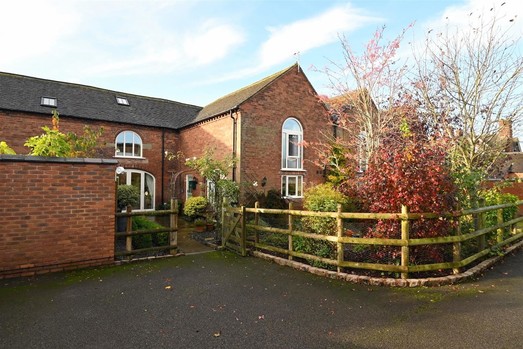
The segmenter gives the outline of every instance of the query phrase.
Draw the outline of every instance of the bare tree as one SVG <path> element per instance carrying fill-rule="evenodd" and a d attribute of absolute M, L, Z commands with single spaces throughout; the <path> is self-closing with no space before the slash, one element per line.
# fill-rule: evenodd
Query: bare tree
<path fill-rule="evenodd" d="M 397 102 L 402 86 L 402 81 L 406 71 L 406 66 L 398 63 L 397 52 L 407 28 L 400 35 L 390 42 L 384 43 L 384 27 L 378 29 L 361 54 L 357 54 L 352 48 L 346 36 L 340 36 L 344 60 L 340 63 L 333 62 L 322 71 L 328 76 L 334 97 L 326 100 L 330 107 L 332 120 L 335 126 L 343 130 L 345 145 L 349 148 L 360 150 L 353 154 L 366 162 L 375 152 L 379 147 L 383 135 L 396 121 L 397 115 L 391 112 L 391 107 Z"/>
<path fill-rule="evenodd" d="M 423 51 L 414 50 L 417 64 L 417 72 L 413 85 L 413 94 L 419 98 L 421 111 L 426 113 L 435 132 L 450 139 L 451 143 L 450 156 L 454 171 L 487 175 L 499 160 L 508 144 L 497 136 L 503 120 L 516 126 L 521 122 L 523 107 L 523 60 L 521 49 L 518 45 L 519 37 L 513 38 L 507 25 L 511 25 L 515 19 L 497 16 L 493 7 L 488 13 L 470 13 L 467 27 L 453 27 L 448 24 L 442 31 L 431 30 L 427 35 Z"/>

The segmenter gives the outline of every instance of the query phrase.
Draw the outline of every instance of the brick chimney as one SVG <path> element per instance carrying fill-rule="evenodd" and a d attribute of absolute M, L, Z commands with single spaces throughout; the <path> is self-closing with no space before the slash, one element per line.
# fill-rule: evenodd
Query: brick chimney
<path fill-rule="evenodd" d="M 513 150 L 513 140 L 512 121 L 504 119 L 503 119 L 499 121 L 499 129 L 498 134 L 499 140 L 505 144 L 505 151 L 508 152 L 512 152 Z"/>

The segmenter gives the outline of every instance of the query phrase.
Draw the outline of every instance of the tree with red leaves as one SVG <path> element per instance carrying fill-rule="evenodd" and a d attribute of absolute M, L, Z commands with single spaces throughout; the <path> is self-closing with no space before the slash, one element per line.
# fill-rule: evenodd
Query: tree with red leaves
<path fill-rule="evenodd" d="M 408 206 L 409 212 L 418 213 L 445 213 L 453 211 L 455 207 L 456 188 L 453 182 L 446 158 L 447 143 L 430 137 L 427 129 L 419 119 L 411 118 L 407 113 L 400 126 L 395 130 L 391 131 L 371 160 L 367 171 L 361 180 L 359 187 L 359 193 L 364 204 L 364 210 L 370 212 L 400 212 L 402 205 Z M 422 238 L 444 236 L 451 234 L 453 226 L 451 221 L 443 219 L 422 219 L 412 221 L 410 232 L 410 238 Z M 444 253 L 442 246 L 413 246 L 410 255 L 411 263 L 416 264 L 427 262 L 443 262 Z M 401 238 L 400 221 L 381 220 L 367 232 L 366 237 L 393 238 Z M 394 260 L 399 258 L 399 249 L 385 247 L 376 250 L 379 257 Z"/>

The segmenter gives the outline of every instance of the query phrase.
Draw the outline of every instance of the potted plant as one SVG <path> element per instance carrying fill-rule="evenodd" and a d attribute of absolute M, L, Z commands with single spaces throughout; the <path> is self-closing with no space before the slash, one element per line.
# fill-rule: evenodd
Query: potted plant
<path fill-rule="evenodd" d="M 202 232 L 205 231 L 206 222 L 204 218 L 196 218 L 194 221 L 195 230 L 198 232 Z"/>
<path fill-rule="evenodd" d="M 209 217 L 206 221 L 206 231 L 213 231 L 215 227 L 215 220 L 213 219 L 209 219 Z"/>
<path fill-rule="evenodd" d="M 134 207 L 138 205 L 140 197 L 140 193 L 138 188 L 132 185 L 119 185 L 117 188 L 117 192 L 116 196 L 117 204 L 116 202 L 118 212 L 125 211 L 128 206 Z M 127 224 L 127 217 L 117 217 L 117 231 L 125 231 Z"/>

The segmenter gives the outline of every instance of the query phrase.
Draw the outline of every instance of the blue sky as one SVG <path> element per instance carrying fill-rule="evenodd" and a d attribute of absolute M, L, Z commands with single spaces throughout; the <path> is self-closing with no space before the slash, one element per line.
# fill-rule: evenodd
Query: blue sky
<path fill-rule="evenodd" d="M 0 71 L 84 84 L 125 92 L 169 99 L 202 106 L 226 94 L 295 63 L 297 51 L 302 67 L 318 92 L 328 94 L 326 77 L 312 70 L 311 66 L 321 68 L 329 64 L 329 60 L 342 61 L 342 53 L 338 35 L 345 34 L 355 51 L 359 52 L 378 27 L 387 25 L 386 33 L 391 39 L 411 23 L 416 23 L 405 39 L 414 40 L 423 36 L 427 29 L 440 25 L 445 17 L 458 24 L 473 9 L 504 5 L 502 9 L 510 14 L 523 14 L 522 0 L 376 0 L 358 1 L 299 0 L 273 1 L 178 0 L 151 1 L 101 0 L 19 0 L 3 3 L 0 13 Z M 519 17 L 517 29 L 521 35 L 523 18 Z"/>

